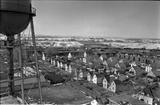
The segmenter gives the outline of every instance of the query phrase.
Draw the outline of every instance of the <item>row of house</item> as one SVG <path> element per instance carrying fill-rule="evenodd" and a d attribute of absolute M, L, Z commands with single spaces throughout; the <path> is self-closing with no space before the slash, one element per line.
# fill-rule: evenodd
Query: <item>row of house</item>
<path fill-rule="evenodd" d="M 125 59 L 116 59 L 116 57 L 110 57 L 108 58 L 101 55 L 98 57 L 93 57 L 94 55 L 89 58 L 89 57 L 85 51 L 83 57 L 76 59 L 78 60 L 68 62 L 64 62 L 60 60 L 51 60 L 51 63 L 56 66 L 63 69 L 68 72 L 74 74 L 74 79 L 77 80 L 87 80 L 87 81 L 98 85 L 102 87 L 108 91 L 114 92 L 115 93 L 119 91 L 124 89 L 119 89 L 119 87 L 128 87 L 122 82 L 124 81 L 132 76 L 132 77 L 136 76 L 141 73 L 147 73 L 147 77 L 156 77 L 153 70 L 152 66 L 149 64 L 133 61 L 128 61 Z M 66 59 L 71 60 L 72 58 L 71 52 L 66 58 Z M 146 103 L 150 103 L 150 101 L 148 101 L 151 97 L 147 98 L 144 98 Z M 145 94 L 144 97 L 146 97 Z M 126 65 L 127 64 L 129 65 Z"/>

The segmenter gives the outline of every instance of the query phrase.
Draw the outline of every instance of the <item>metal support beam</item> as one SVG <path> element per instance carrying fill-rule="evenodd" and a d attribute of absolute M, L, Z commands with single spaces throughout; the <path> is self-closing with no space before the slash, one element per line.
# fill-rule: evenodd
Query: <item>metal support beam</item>
<path fill-rule="evenodd" d="M 7 47 L 9 54 L 9 63 L 8 61 L 9 67 L 9 81 L 10 79 L 9 83 L 8 88 L 9 86 L 9 94 L 13 96 L 14 96 L 15 92 L 14 94 L 14 69 L 13 56 L 13 47 L 9 47 L 8 49 Z M 8 47 L 9 46 L 13 46 L 14 44 L 14 35 L 11 35 L 7 36 Z"/>
<path fill-rule="evenodd" d="M 24 95 L 24 81 L 23 70 L 23 66 L 22 53 L 21 39 L 21 35 L 19 33 L 18 35 L 19 49 L 19 65 L 21 73 L 21 92 L 22 96 L 21 94 L 22 98 L 22 104 L 26 103 L 25 102 Z"/>
<path fill-rule="evenodd" d="M 42 91 L 41 87 L 40 74 L 38 66 L 38 62 L 37 53 L 36 46 L 35 37 L 34 26 L 33 21 L 33 17 L 31 17 L 31 28 L 32 38 L 34 50 L 34 55 L 36 64 L 37 78 L 39 90 L 40 102 L 41 105 L 42 103 Z"/>

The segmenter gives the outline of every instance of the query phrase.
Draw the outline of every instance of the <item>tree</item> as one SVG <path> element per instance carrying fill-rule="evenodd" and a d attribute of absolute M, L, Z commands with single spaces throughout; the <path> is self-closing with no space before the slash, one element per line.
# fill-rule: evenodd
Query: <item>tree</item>
<path fill-rule="evenodd" d="M 50 58 L 51 57 L 55 55 L 57 53 L 58 53 L 57 49 L 52 47 L 47 47 L 49 48 L 45 49 L 46 56 Z"/>

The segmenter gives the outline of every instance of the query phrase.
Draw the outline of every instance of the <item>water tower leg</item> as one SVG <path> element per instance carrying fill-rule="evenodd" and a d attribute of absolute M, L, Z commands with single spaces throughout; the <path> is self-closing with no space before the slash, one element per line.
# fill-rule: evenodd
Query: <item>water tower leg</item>
<path fill-rule="evenodd" d="M 36 46 L 35 37 L 34 26 L 33 21 L 33 17 L 31 20 L 31 28 L 32 38 L 34 50 L 34 52 L 36 64 L 37 78 L 39 90 L 40 102 L 41 105 L 42 103 L 42 91 L 40 78 L 40 74 L 38 66 L 38 62 L 37 53 Z"/>
<path fill-rule="evenodd" d="M 11 35 L 7 37 L 8 45 L 8 49 L 7 47 L 9 54 L 9 63 L 8 61 L 9 67 L 9 85 L 8 83 L 9 90 L 9 94 L 13 96 L 14 96 L 14 69 L 13 56 L 13 51 L 14 37 L 15 36 Z"/>
<path fill-rule="evenodd" d="M 24 93 L 24 82 L 23 69 L 23 65 L 22 52 L 21 38 L 21 34 L 18 34 L 19 48 L 19 63 L 21 74 L 21 85 L 22 99 L 22 104 L 26 103 L 25 102 Z"/>

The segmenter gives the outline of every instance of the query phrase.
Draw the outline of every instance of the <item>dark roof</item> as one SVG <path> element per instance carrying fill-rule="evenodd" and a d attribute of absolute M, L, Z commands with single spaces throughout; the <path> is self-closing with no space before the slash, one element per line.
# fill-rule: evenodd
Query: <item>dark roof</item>
<path fill-rule="evenodd" d="M 124 83 L 120 81 L 121 80 L 116 79 L 113 81 L 117 84 L 115 85 L 122 85 Z"/>

